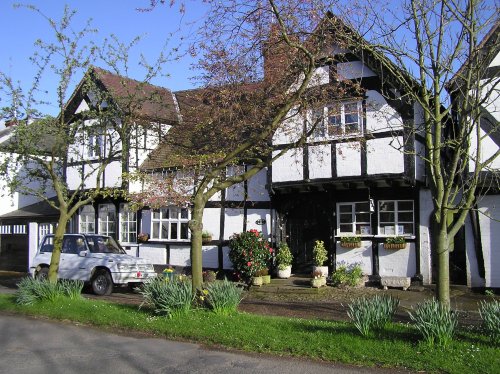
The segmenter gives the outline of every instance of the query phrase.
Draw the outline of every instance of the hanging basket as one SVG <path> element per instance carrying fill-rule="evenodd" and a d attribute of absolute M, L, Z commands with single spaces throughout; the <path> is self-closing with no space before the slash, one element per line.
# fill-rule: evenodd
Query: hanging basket
<path fill-rule="evenodd" d="M 405 249 L 406 247 L 406 243 L 384 243 L 384 247 L 385 249 L 394 250 Z"/>
<path fill-rule="evenodd" d="M 359 248 L 361 247 L 361 243 L 360 241 L 356 242 L 342 242 L 341 240 L 340 245 L 343 248 L 347 248 L 351 249 L 355 248 Z"/>

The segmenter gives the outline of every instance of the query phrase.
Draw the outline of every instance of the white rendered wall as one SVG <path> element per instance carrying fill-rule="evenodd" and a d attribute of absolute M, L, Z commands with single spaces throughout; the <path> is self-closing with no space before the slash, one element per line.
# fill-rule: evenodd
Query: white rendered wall
<path fill-rule="evenodd" d="M 108 165 L 106 167 L 102 178 L 104 179 L 104 186 L 109 188 L 116 187 L 120 187 L 122 182 L 121 174 L 122 174 L 121 166 L 121 162 L 117 161 L 113 161 Z"/>
<path fill-rule="evenodd" d="M 425 166 L 425 145 L 419 141 L 415 141 L 415 156 L 411 156 L 416 158 L 415 159 L 415 176 L 417 180 L 421 181 L 425 181 L 425 173 L 426 175 Z"/>
<path fill-rule="evenodd" d="M 296 114 L 295 115 L 292 109 L 288 117 L 280 126 L 276 131 L 272 138 L 273 145 L 288 144 L 298 141 L 298 140 L 303 133 L 303 116 Z"/>
<path fill-rule="evenodd" d="M 367 143 L 367 174 L 377 174 L 404 173 L 404 153 L 394 147 L 404 143 L 402 137 L 396 137 L 394 138 L 384 138 L 368 140 Z"/>
<path fill-rule="evenodd" d="M 483 129 L 480 129 L 481 143 L 481 161 L 486 160 L 497 152 L 499 147 L 489 136 L 487 136 Z M 477 154 L 477 140 L 476 133 L 472 131 L 471 136 L 471 142 L 470 153 L 472 157 L 469 164 L 469 171 L 473 173 L 475 166 L 474 160 Z M 498 157 L 489 164 L 489 168 L 500 169 L 500 157 Z"/>
<path fill-rule="evenodd" d="M 229 247 L 223 247 L 223 269 L 232 269 L 232 264 L 229 258 Z"/>
<path fill-rule="evenodd" d="M 475 249 L 474 234 L 473 236 L 472 224 L 468 215 L 465 222 L 465 231 L 466 253 L 467 275 L 467 285 L 470 287 L 485 287 L 485 280 L 479 276 L 479 272 L 478 261 Z"/>
<path fill-rule="evenodd" d="M 419 227 L 420 235 L 418 239 L 420 240 L 420 269 L 423 279 L 423 284 L 431 284 L 432 280 L 431 257 L 430 225 L 431 214 L 433 210 L 432 196 L 430 190 L 421 189 L 419 192 L 419 212 L 420 218 Z"/>
<path fill-rule="evenodd" d="M 187 266 L 191 266 L 190 257 L 190 245 L 191 244 L 187 243 L 182 245 L 170 245 L 170 265 L 186 267 Z"/>
<path fill-rule="evenodd" d="M 166 264 L 167 258 L 167 254 L 165 244 L 161 244 L 143 243 L 145 244 L 140 244 L 139 249 L 139 257 L 144 258 L 150 260 L 154 264 Z"/>
<path fill-rule="evenodd" d="M 292 149 L 289 150 L 275 161 L 272 166 L 272 179 L 274 183 L 278 182 L 303 180 L 303 149 Z M 274 156 L 280 151 L 274 151 L 272 156 Z"/>
<path fill-rule="evenodd" d="M 221 208 L 205 208 L 203 214 L 203 230 L 212 233 L 212 240 L 218 240 L 220 235 L 220 220 Z"/>
<path fill-rule="evenodd" d="M 366 128 L 368 133 L 372 132 L 391 131 L 402 129 L 403 125 L 402 119 L 399 113 L 387 103 L 386 99 L 377 91 L 370 90 L 365 94 L 367 95 L 366 104 Z"/>
<path fill-rule="evenodd" d="M 350 142 L 346 143 L 336 143 L 336 163 L 337 175 L 338 177 L 353 176 L 357 176 L 361 175 L 361 150 L 359 142 Z"/>
<path fill-rule="evenodd" d="M 225 208 L 226 215 L 225 216 L 224 239 L 229 240 L 231 235 L 235 233 L 239 233 L 243 231 L 243 219 L 244 221 L 243 209 Z"/>
<path fill-rule="evenodd" d="M 416 252 L 414 243 L 407 243 L 405 249 L 395 250 L 386 250 L 383 244 L 379 244 L 379 276 L 389 276 L 412 277 L 416 274 Z"/>
<path fill-rule="evenodd" d="M 354 79 L 363 77 L 367 77 L 376 76 L 376 74 L 370 69 L 360 61 L 350 61 L 352 62 L 338 63 L 336 66 L 337 73 L 340 80 Z"/>
<path fill-rule="evenodd" d="M 478 207 L 480 212 L 479 217 L 479 222 L 480 228 L 485 270 L 485 287 L 500 287 L 500 248 L 498 244 L 500 241 L 500 195 L 486 195 L 478 203 Z"/>
<path fill-rule="evenodd" d="M 343 248 L 337 242 L 336 249 L 336 259 L 337 265 L 344 263 L 347 265 L 356 264 L 360 264 L 364 275 L 372 275 L 372 241 L 363 241 L 360 248 L 349 249 Z"/>
<path fill-rule="evenodd" d="M 248 181 L 248 201 L 270 201 L 269 193 L 266 187 L 267 183 L 267 169 L 263 169 L 250 179 Z"/>
<path fill-rule="evenodd" d="M 34 222 L 29 222 L 28 225 L 28 235 L 29 233 L 28 241 L 29 245 L 28 250 L 28 269 L 25 270 L 28 271 L 32 264 L 33 259 L 38 249 L 39 238 L 38 237 L 38 223 Z"/>
<path fill-rule="evenodd" d="M 219 265 L 218 262 L 218 247 L 214 245 L 209 245 L 207 246 L 203 246 L 202 249 L 202 267 L 205 268 L 213 268 L 217 269 Z"/>
<path fill-rule="evenodd" d="M 309 179 L 322 178 L 331 178 L 332 175 L 331 170 L 331 146 L 328 144 L 324 145 L 310 146 L 308 148 L 309 170 Z"/>
<path fill-rule="evenodd" d="M 271 223 L 272 219 L 270 209 L 248 209 L 247 212 L 247 228 L 246 226 L 247 231 L 253 229 L 260 231 L 263 234 L 264 238 L 268 238 L 270 234 L 271 230 Z M 259 224 L 256 222 L 265 220 L 265 224 Z"/>
<path fill-rule="evenodd" d="M 226 201 L 244 201 L 244 183 L 242 182 L 229 187 L 225 190 L 226 196 Z M 240 166 L 234 167 L 232 166 L 227 168 L 227 174 L 229 177 L 234 175 L 238 175 L 244 172 L 244 167 Z"/>

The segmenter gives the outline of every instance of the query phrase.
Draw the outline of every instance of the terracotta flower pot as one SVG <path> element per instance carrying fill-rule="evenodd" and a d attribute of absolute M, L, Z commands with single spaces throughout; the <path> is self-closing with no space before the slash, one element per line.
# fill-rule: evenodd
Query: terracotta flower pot
<path fill-rule="evenodd" d="M 405 249 L 406 247 L 406 243 L 384 243 L 384 248 L 387 249 L 392 250 Z"/>
<path fill-rule="evenodd" d="M 343 248 L 348 248 L 350 249 L 357 248 L 361 247 L 361 242 L 342 242 L 341 240 L 340 245 Z"/>

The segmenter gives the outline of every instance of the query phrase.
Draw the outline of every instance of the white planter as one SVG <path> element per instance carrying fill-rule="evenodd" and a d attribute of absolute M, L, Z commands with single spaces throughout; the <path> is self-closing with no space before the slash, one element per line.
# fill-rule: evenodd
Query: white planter
<path fill-rule="evenodd" d="M 328 277 L 328 266 L 313 266 L 313 273 L 320 272 L 323 277 Z"/>
<path fill-rule="evenodd" d="M 291 275 L 291 266 L 287 266 L 284 270 L 280 270 L 279 267 L 277 273 L 278 278 L 285 279 L 290 277 Z"/>

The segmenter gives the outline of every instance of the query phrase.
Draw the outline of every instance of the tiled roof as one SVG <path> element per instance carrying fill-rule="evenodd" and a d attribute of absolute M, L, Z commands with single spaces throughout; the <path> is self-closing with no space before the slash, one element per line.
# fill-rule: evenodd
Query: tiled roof
<path fill-rule="evenodd" d="M 178 116 L 174 99 L 171 90 L 150 84 L 137 81 L 130 78 L 123 77 L 103 69 L 93 66 L 92 70 L 97 78 L 102 84 L 122 110 L 127 110 L 127 107 L 132 106 L 134 112 L 138 117 L 155 121 L 160 121 L 168 123 L 174 123 L 178 122 Z"/>

